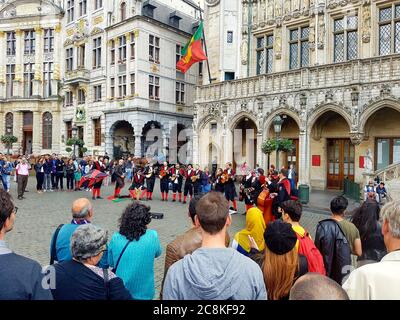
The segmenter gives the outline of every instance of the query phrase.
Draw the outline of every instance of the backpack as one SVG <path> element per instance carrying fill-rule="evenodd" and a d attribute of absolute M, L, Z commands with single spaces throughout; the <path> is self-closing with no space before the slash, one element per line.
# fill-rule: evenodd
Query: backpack
<path fill-rule="evenodd" d="M 308 266 L 308 272 L 313 272 L 321 274 L 326 276 L 326 272 L 324 264 L 323 258 L 320 252 L 316 247 L 314 243 L 309 236 L 309 232 L 305 231 L 304 236 L 302 236 L 296 232 L 297 237 L 299 241 L 298 253 L 305 256 L 307 258 Z"/>

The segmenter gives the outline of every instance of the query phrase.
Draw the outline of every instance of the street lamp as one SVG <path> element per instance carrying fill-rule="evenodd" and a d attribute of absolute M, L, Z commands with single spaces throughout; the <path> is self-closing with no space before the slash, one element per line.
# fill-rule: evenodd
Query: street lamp
<path fill-rule="evenodd" d="M 73 155 L 75 159 L 76 157 L 76 142 L 77 138 L 78 128 L 75 124 L 71 129 L 72 133 L 72 136 L 74 141 L 73 146 Z"/>
<path fill-rule="evenodd" d="M 282 127 L 282 125 L 284 121 L 280 115 L 277 115 L 274 119 L 273 121 L 274 129 L 276 136 L 276 140 L 277 144 L 278 144 L 279 138 L 280 140 L 280 135 Z M 279 165 L 279 150 L 277 145 L 276 154 L 276 167 L 279 173 L 280 168 Z"/>

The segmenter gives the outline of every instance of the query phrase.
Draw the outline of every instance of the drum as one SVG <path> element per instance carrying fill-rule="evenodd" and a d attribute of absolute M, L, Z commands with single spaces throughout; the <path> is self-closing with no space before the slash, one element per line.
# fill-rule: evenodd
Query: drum
<path fill-rule="evenodd" d="M 263 216 L 265 221 L 265 224 L 268 225 L 268 223 L 275 220 L 273 216 L 272 209 L 272 205 L 273 199 L 268 195 L 270 194 L 268 188 L 267 190 L 263 190 L 260 194 L 257 200 L 257 207 L 263 212 Z"/>

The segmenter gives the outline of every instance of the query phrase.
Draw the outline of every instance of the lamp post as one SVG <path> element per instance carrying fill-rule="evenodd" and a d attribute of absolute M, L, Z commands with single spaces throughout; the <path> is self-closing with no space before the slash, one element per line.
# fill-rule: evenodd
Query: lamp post
<path fill-rule="evenodd" d="M 71 130 L 72 132 L 72 136 L 74 140 L 73 149 L 73 155 L 75 159 L 76 157 L 76 144 L 78 128 L 76 125 L 74 125 Z"/>
<path fill-rule="evenodd" d="M 279 163 L 279 153 L 278 142 L 280 138 L 280 135 L 282 127 L 283 121 L 284 121 L 280 115 L 277 115 L 274 119 L 273 121 L 274 129 L 276 136 L 277 147 L 276 152 L 276 167 L 279 173 L 280 168 Z"/>

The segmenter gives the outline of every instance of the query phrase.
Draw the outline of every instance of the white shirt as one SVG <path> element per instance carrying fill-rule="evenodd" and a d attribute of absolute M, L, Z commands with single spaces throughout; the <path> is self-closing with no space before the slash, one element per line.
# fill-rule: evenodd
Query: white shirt
<path fill-rule="evenodd" d="M 400 299 L 400 251 L 394 251 L 389 253 L 379 262 L 365 265 L 351 272 L 347 281 L 343 284 L 343 288 L 347 293 L 351 300 L 396 300 Z"/>

